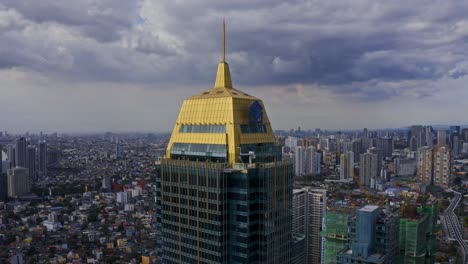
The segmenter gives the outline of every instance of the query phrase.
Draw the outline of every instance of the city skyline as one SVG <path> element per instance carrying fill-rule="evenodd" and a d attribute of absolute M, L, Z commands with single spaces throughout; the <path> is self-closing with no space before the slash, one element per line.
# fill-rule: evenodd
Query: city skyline
<path fill-rule="evenodd" d="M 222 19 L 226 18 L 230 44 L 226 55 L 233 69 L 234 86 L 264 100 L 275 129 L 287 129 L 293 127 L 336 129 L 381 128 L 407 127 L 413 124 L 467 124 L 468 119 L 462 116 L 464 99 L 468 94 L 465 88 L 468 61 L 464 56 L 466 32 L 464 14 L 468 7 L 466 3 L 440 2 L 435 5 L 415 4 L 408 6 L 398 2 L 376 3 L 369 1 L 342 3 L 337 2 L 315 3 L 280 2 L 276 3 L 249 2 L 236 4 L 204 2 L 187 4 L 154 1 L 108 2 L 97 4 L 90 1 L 72 5 L 52 1 L 46 3 L 31 1 L 26 5 L 15 1 L 4 1 L 0 4 L 2 44 L 0 48 L 0 99 L 1 123 L 14 132 L 28 131 L 32 127 L 38 131 L 83 132 L 114 131 L 170 131 L 183 98 L 211 87 L 215 78 L 207 73 L 213 72 L 221 54 L 219 29 Z"/>

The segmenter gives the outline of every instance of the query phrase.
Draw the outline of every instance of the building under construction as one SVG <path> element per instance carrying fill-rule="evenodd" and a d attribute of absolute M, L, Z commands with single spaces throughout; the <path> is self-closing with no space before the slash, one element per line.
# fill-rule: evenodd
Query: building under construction
<path fill-rule="evenodd" d="M 432 264 L 435 260 L 435 255 L 438 250 L 438 244 L 436 240 L 436 236 L 438 229 L 437 223 L 438 215 L 438 201 L 429 201 L 423 206 L 409 206 L 404 208 L 401 213 L 400 224 L 400 250 L 399 263 L 408 264 Z"/>
<path fill-rule="evenodd" d="M 323 238 L 324 255 L 324 259 L 322 263 L 327 264 L 337 264 L 337 254 L 349 244 L 348 225 L 349 220 L 354 214 L 355 216 L 356 208 L 354 207 L 336 207 L 326 212 L 324 219 L 324 225 L 323 230 L 321 234 Z"/>

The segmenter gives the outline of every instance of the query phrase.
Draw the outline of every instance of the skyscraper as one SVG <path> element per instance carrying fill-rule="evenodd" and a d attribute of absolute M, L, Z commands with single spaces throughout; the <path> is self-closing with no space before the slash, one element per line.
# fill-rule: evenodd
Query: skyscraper
<path fill-rule="evenodd" d="M 3 202 L 7 201 L 8 195 L 8 183 L 7 174 L 0 171 L 0 201 L 4 201 Z"/>
<path fill-rule="evenodd" d="M 321 159 L 321 155 L 316 149 L 314 146 L 310 146 L 306 148 L 306 153 L 305 158 L 306 162 L 305 167 L 305 172 L 306 174 L 319 175 L 321 171 L 320 169 Z"/>
<path fill-rule="evenodd" d="M 415 150 L 414 151 L 421 147 L 425 145 L 425 138 L 424 127 L 420 125 L 414 125 L 410 127 L 409 135 L 409 139 L 414 138 L 414 149 L 411 150 Z"/>
<path fill-rule="evenodd" d="M 29 177 L 32 179 L 30 180 L 35 180 L 37 176 L 36 173 L 36 148 L 33 146 L 28 146 L 27 151 L 28 158 L 27 160 L 28 162 L 27 167 L 29 170 Z"/>
<path fill-rule="evenodd" d="M 296 176 L 300 176 L 304 174 L 305 172 L 305 160 L 306 156 L 305 154 L 305 150 L 302 146 L 298 146 L 295 148 L 294 157 L 294 166 L 295 174 Z"/>
<path fill-rule="evenodd" d="M 41 178 L 43 178 L 47 176 L 47 145 L 45 141 L 40 141 L 39 144 L 39 174 Z"/>
<path fill-rule="evenodd" d="M 7 178 L 8 186 L 8 196 L 10 197 L 14 197 L 23 195 L 29 192 L 30 190 L 30 182 L 28 173 L 28 169 L 20 167 L 15 167 L 17 168 L 9 169 L 8 172 L 8 180 Z"/>
<path fill-rule="evenodd" d="M 276 145 L 273 131 L 262 101 L 246 93 L 233 88 L 228 64 L 225 62 L 223 49 L 223 59 L 219 65 L 214 87 L 184 101 L 169 142 L 166 154 L 157 165 L 157 196 L 158 260 L 164 263 L 287 263 L 291 258 L 292 232 L 292 202 L 293 166 L 291 161 L 282 159 L 281 147 Z"/>
<path fill-rule="evenodd" d="M 388 159 L 392 158 L 393 148 L 393 138 L 389 137 L 383 137 L 385 138 L 380 138 L 379 141 L 378 148 L 382 150 L 383 157 L 384 159 Z"/>
<path fill-rule="evenodd" d="M 337 263 L 341 264 L 350 263 L 368 263 L 389 264 L 398 263 L 399 247 L 399 215 L 387 209 L 383 209 L 377 206 L 367 205 L 357 211 L 356 216 L 349 222 L 349 235 L 352 239 L 351 247 L 343 249 L 337 256 Z"/>
<path fill-rule="evenodd" d="M 434 153 L 434 158 L 433 167 L 434 169 L 433 174 L 433 183 L 444 188 L 448 188 L 450 184 L 451 180 L 452 166 L 452 153 L 448 147 L 441 147 L 436 149 Z"/>
<path fill-rule="evenodd" d="M 360 154 L 359 175 L 360 184 L 365 186 L 369 186 L 373 188 L 375 187 L 375 183 L 380 172 L 378 170 L 378 158 L 377 154 L 368 153 Z"/>
<path fill-rule="evenodd" d="M 438 128 L 437 135 L 437 143 L 439 147 L 442 147 L 446 145 L 446 129 L 444 129 L 440 128 L 439 130 Z"/>
<path fill-rule="evenodd" d="M 15 146 L 12 144 L 8 144 L 7 147 L 7 153 L 8 159 L 10 163 L 10 168 L 12 168 L 16 167 Z"/>
<path fill-rule="evenodd" d="M 431 148 L 427 147 L 423 147 L 419 149 L 418 148 L 417 161 L 417 174 L 419 179 L 418 180 L 423 183 L 427 185 L 433 184 L 432 183 L 432 179 L 433 157 L 433 151 Z"/>
<path fill-rule="evenodd" d="M 426 140 L 426 146 L 428 146 L 430 148 L 434 147 L 433 146 L 433 130 L 431 126 L 426 126 L 424 127 Z"/>
<path fill-rule="evenodd" d="M 348 152 L 341 154 L 340 161 L 340 180 L 347 180 L 351 179 L 351 181 L 354 177 L 354 152 L 350 151 L 346 151 Z"/>
<path fill-rule="evenodd" d="M 23 137 L 20 138 L 16 140 L 15 154 L 16 166 L 25 168 L 26 166 L 27 168 L 27 143 L 25 138 Z"/>

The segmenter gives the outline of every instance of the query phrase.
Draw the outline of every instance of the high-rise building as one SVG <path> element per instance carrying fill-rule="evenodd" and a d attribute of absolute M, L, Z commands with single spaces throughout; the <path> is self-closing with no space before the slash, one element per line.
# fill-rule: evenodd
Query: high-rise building
<path fill-rule="evenodd" d="M 39 164 L 38 163 L 39 170 L 39 174 L 41 178 L 43 178 L 47 176 L 47 145 L 45 141 L 40 141 L 39 144 L 38 153 L 39 151 L 39 160 L 38 158 Z"/>
<path fill-rule="evenodd" d="M 27 167 L 29 170 L 29 177 L 32 179 L 30 180 L 34 180 L 37 178 L 36 167 L 36 148 L 33 146 L 28 146 L 27 151 L 28 158 L 27 161 L 28 162 Z"/>
<path fill-rule="evenodd" d="M 3 147 L 0 143 L 0 175 L 3 171 Z"/>
<path fill-rule="evenodd" d="M 350 151 L 346 151 L 348 152 L 341 154 L 340 161 L 340 180 L 347 180 L 351 179 L 351 181 L 354 177 L 354 152 Z"/>
<path fill-rule="evenodd" d="M 445 188 L 449 187 L 451 181 L 452 165 L 452 155 L 450 149 L 447 147 L 439 147 L 434 152 L 433 173 L 433 181 L 434 185 L 437 185 Z"/>
<path fill-rule="evenodd" d="M 442 147 L 446 145 L 446 129 L 444 129 L 440 128 L 439 130 L 438 128 L 437 135 L 437 143 L 439 147 Z"/>
<path fill-rule="evenodd" d="M 399 217 L 397 213 L 392 212 L 388 209 L 383 209 L 377 206 L 367 205 L 356 211 L 356 217 L 351 218 L 349 225 L 349 235 L 352 239 L 351 246 L 344 249 L 337 255 L 337 264 L 358 263 L 367 263 L 390 264 L 397 263 L 399 254 Z"/>
<path fill-rule="evenodd" d="M 4 201 L 3 202 L 7 201 L 8 197 L 8 183 L 7 174 L 5 173 L 0 172 L 0 201 Z"/>
<path fill-rule="evenodd" d="M 411 149 L 414 151 L 421 147 L 425 145 L 425 141 L 426 137 L 424 131 L 424 127 L 420 125 L 414 125 L 410 127 L 409 134 L 409 139 L 414 138 L 414 149 Z"/>
<path fill-rule="evenodd" d="M 461 138 L 466 144 L 468 141 L 468 128 L 464 128 L 465 129 L 462 129 L 461 134 Z"/>
<path fill-rule="evenodd" d="M 365 186 L 369 186 L 373 189 L 375 187 L 375 183 L 379 175 L 380 171 L 378 171 L 378 155 L 376 154 L 369 153 L 365 153 L 360 155 L 359 172 L 359 178 L 360 184 Z"/>
<path fill-rule="evenodd" d="M 158 260 L 165 264 L 180 263 L 286 263 L 291 259 L 292 229 L 293 163 L 288 160 L 282 160 L 281 146 L 275 145 L 275 137 L 264 106 L 261 100 L 246 93 L 233 88 L 228 64 L 224 61 L 224 57 L 219 65 L 214 87 L 184 101 L 173 130 L 166 154 L 157 165 L 157 239 Z"/>
<path fill-rule="evenodd" d="M 120 141 L 116 143 L 115 148 L 115 159 L 121 159 L 122 157 L 122 147 Z"/>
<path fill-rule="evenodd" d="M 437 232 L 438 232 L 437 222 L 439 218 L 438 215 L 438 201 L 432 201 L 429 203 L 419 207 L 412 206 L 406 207 L 403 209 L 400 221 L 400 246 L 399 263 L 412 263 L 419 264 L 434 263 L 436 254 L 438 250 Z"/>
<path fill-rule="evenodd" d="M 305 246 L 304 250 L 306 253 L 306 263 L 320 263 L 323 256 L 323 239 L 320 234 L 323 226 L 323 219 L 326 208 L 326 190 L 318 189 L 314 189 L 310 187 L 302 187 L 304 188 L 294 190 L 293 201 L 293 234 L 305 234 Z"/>
<path fill-rule="evenodd" d="M 305 158 L 306 162 L 305 167 L 305 172 L 306 174 L 319 175 L 321 172 L 320 168 L 321 160 L 321 155 L 316 149 L 314 146 L 308 146 L 306 150 Z"/>
<path fill-rule="evenodd" d="M 15 146 L 12 144 L 8 144 L 7 147 L 7 154 L 10 165 L 9 168 L 13 168 L 16 167 Z"/>
<path fill-rule="evenodd" d="M 426 146 L 430 148 L 433 148 L 433 141 L 434 143 L 433 134 L 433 130 L 431 126 L 425 126 L 424 128 L 425 132 L 425 136 Z"/>
<path fill-rule="evenodd" d="M 305 154 L 305 150 L 302 146 L 298 146 L 295 148 L 294 157 L 294 166 L 295 174 L 296 176 L 300 176 L 304 174 L 305 172 L 305 160 L 306 156 Z"/>
<path fill-rule="evenodd" d="M 323 264 L 337 264 L 337 257 L 338 253 L 349 245 L 350 239 L 348 232 L 348 223 L 350 220 L 350 218 L 354 216 L 356 211 L 354 207 L 335 207 L 330 209 L 325 213 L 323 230 L 321 234 L 324 239 L 324 257 L 322 260 Z"/>
<path fill-rule="evenodd" d="M 30 192 L 30 182 L 29 178 L 28 169 L 20 167 L 15 167 L 17 168 L 9 169 L 8 172 L 7 180 L 8 184 L 8 196 L 11 197 L 21 196 Z"/>
<path fill-rule="evenodd" d="M 25 168 L 26 166 L 27 168 L 27 143 L 25 138 L 23 137 L 20 138 L 16 140 L 15 153 L 16 166 Z"/>
<path fill-rule="evenodd" d="M 433 184 L 432 183 L 432 179 L 433 157 L 433 150 L 430 148 L 426 146 L 418 149 L 417 160 L 417 174 L 419 181 L 427 185 Z"/>
<path fill-rule="evenodd" d="M 392 158 L 393 150 L 393 138 L 389 137 L 385 137 L 379 139 L 378 149 L 380 149 L 382 150 L 382 154 L 384 159 L 390 159 Z"/>

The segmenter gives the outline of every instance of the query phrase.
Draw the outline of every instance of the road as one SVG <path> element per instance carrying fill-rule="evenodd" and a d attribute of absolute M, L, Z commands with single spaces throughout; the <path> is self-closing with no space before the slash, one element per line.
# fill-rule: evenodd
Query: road
<path fill-rule="evenodd" d="M 468 243 L 463 240 L 463 231 L 461 228 L 460 222 L 458 221 L 458 217 L 455 215 L 454 210 L 458 205 L 462 197 L 461 193 L 449 189 L 449 191 L 452 191 L 455 195 L 450 204 L 444 213 L 444 217 L 446 224 L 449 237 L 458 241 L 462 252 L 462 263 L 468 264 L 467 254 L 468 252 Z"/>

